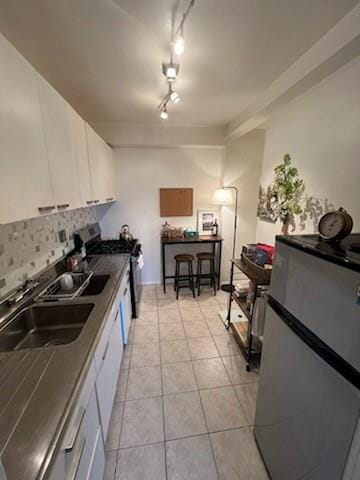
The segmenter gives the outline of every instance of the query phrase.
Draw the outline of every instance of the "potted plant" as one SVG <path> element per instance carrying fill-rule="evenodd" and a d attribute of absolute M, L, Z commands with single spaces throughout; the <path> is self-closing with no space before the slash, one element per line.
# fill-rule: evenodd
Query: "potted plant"
<path fill-rule="evenodd" d="M 296 167 L 292 166 L 290 154 L 285 154 L 282 163 L 274 168 L 274 179 L 271 188 L 273 194 L 277 201 L 278 215 L 282 222 L 282 234 L 288 234 L 289 225 L 295 215 L 301 214 L 303 210 L 301 204 L 302 198 L 305 188 L 304 182 L 299 178 L 299 174 Z"/>

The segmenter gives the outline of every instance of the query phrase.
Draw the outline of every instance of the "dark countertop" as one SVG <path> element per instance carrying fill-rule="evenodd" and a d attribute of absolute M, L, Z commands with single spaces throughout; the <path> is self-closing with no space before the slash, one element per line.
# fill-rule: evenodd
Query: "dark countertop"
<path fill-rule="evenodd" d="M 339 242 L 328 242 L 321 240 L 319 235 L 299 235 L 277 236 L 276 241 L 283 243 L 310 254 L 352 270 L 360 272 L 360 233 L 354 233 Z"/>
<path fill-rule="evenodd" d="M 161 237 L 161 242 L 165 244 L 171 244 L 192 243 L 205 243 L 220 242 L 224 240 L 221 236 L 205 235 L 198 235 L 194 237 L 186 237 L 188 238 L 183 237 L 167 238 Z"/>
<path fill-rule="evenodd" d="M 81 297 L 67 303 L 93 303 L 94 307 L 87 320 L 79 337 L 71 344 L 53 347 L 2 353 L 0 355 L 0 456 L 9 480 L 41 480 L 47 478 L 51 466 L 80 391 L 104 325 L 105 319 L 129 261 L 129 255 L 112 255 L 93 259 L 88 266 L 97 274 L 110 274 L 110 278 L 104 290 L 99 296 Z"/>

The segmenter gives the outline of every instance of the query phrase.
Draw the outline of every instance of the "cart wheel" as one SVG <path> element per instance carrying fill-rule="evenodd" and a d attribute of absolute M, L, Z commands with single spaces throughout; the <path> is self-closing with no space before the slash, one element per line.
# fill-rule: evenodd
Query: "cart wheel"
<path fill-rule="evenodd" d="M 225 325 L 225 328 L 228 330 L 230 327 L 230 325 Z"/>
<path fill-rule="evenodd" d="M 250 372 L 250 366 L 248 363 L 246 366 L 246 371 L 249 372 Z"/>

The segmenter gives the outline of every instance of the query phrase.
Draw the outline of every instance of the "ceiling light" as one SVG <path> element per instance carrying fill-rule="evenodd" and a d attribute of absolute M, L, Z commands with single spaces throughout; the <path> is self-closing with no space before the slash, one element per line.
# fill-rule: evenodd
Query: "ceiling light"
<path fill-rule="evenodd" d="M 177 92 L 176 91 L 172 91 L 170 95 L 170 100 L 171 100 L 173 104 L 177 104 L 180 100 L 180 98 Z"/>
<path fill-rule="evenodd" d="M 171 82 L 175 80 L 179 72 L 179 64 L 175 64 L 172 62 L 171 62 L 167 64 L 163 63 L 162 65 L 162 69 L 163 73 L 167 78 L 168 81 Z"/>
<path fill-rule="evenodd" d="M 168 119 L 168 115 L 166 107 L 165 106 L 161 109 L 160 113 L 160 117 L 162 120 L 166 120 Z"/>
<path fill-rule="evenodd" d="M 177 38 L 174 44 L 173 49 L 175 54 L 179 56 L 180 56 L 184 53 L 185 47 L 185 39 L 182 32 L 181 33 Z"/>

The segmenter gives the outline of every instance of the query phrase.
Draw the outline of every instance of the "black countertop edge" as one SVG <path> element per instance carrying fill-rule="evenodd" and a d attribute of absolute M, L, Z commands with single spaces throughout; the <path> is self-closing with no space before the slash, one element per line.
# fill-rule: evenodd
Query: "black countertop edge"
<path fill-rule="evenodd" d="M 353 271 L 360 272 L 360 263 L 353 259 L 349 259 L 348 257 L 344 256 L 336 255 L 333 253 L 329 253 L 325 251 L 303 241 L 296 237 L 288 236 L 276 235 L 276 242 L 280 242 L 288 245 L 314 256 L 338 265 L 344 267 Z"/>

